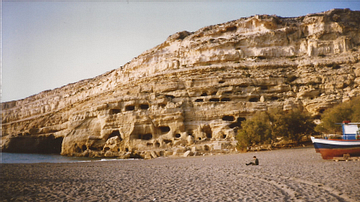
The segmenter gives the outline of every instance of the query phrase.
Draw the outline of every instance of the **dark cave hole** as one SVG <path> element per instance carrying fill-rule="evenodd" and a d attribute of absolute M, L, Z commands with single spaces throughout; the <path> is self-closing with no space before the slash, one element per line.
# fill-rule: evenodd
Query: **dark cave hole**
<path fill-rule="evenodd" d="M 170 131 L 170 127 L 168 126 L 160 126 L 159 128 L 162 133 L 168 133 Z"/>
<path fill-rule="evenodd" d="M 165 144 L 170 144 L 171 145 L 172 144 L 172 140 L 169 140 L 165 139 L 163 140 Z"/>
<path fill-rule="evenodd" d="M 259 98 L 257 97 L 252 97 L 254 98 L 250 98 L 249 101 L 250 102 L 258 102 L 259 100 Z"/>
<path fill-rule="evenodd" d="M 110 112 L 110 114 L 117 114 L 121 112 L 121 110 L 119 109 L 111 109 Z"/>
<path fill-rule="evenodd" d="M 149 105 L 147 104 L 141 104 L 140 107 L 140 109 L 147 110 L 149 107 Z"/>
<path fill-rule="evenodd" d="M 218 98 L 212 98 L 208 100 L 211 102 L 219 102 L 221 100 Z"/>
<path fill-rule="evenodd" d="M 247 119 L 243 117 L 239 117 L 238 119 L 237 117 L 237 121 L 229 125 L 230 128 L 235 128 L 236 127 L 241 128 L 241 124 L 243 120 L 244 121 Z"/>
<path fill-rule="evenodd" d="M 131 105 L 129 105 L 125 107 L 126 112 L 127 111 L 131 111 L 135 110 L 135 106 Z"/>
<path fill-rule="evenodd" d="M 54 154 L 60 154 L 61 152 L 63 137 L 56 137 L 53 135 L 51 135 L 47 137 L 40 137 L 36 138 L 30 137 L 26 137 L 25 139 L 21 139 L 18 145 L 15 141 L 14 144 L 17 144 L 16 147 L 19 150 L 15 152 L 26 153 L 33 153 Z"/>
<path fill-rule="evenodd" d="M 234 116 L 224 116 L 223 115 L 222 120 L 227 121 L 234 121 L 235 120 Z"/>
<path fill-rule="evenodd" d="M 207 145 L 205 145 L 204 148 L 205 151 L 209 151 L 210 149 L 211 148 Z"/>
<path fill-rule="evenodd" d="M 171 95 L 166 95 L 164 96 L 171 99 L 175 98 L 175 96 Z"/>
<path fill-rule="evenodd" d="M 152 134 L 148 133 L 148 134 L 141 135 L 141 138 L 139 139 L 146 140 L 151 140 L 152 138 Z"/>
<path fill-rule="evenodd" d="M 229 98 L 223 98 L 220 100 L 226 102 L 227 101 L 231 101 L 231 99 Z"/>
<path fill-rule="evenodd" d="M 87 150 L 87 146 L 85 145 L 82 146 L 82 151 L 83 151 Z"/>
<path fill-rule="evenodd" d="M 268 86 L 260 86 L 260 89 L 263 90 L 268 90 Z"/>
<path fill-rule="evenodd" d="M 121 142 L 122 140 L 122 139 L 119 131 L 117 130 L 116 130 L 112 131 L 113 132 L 109 135 L 108 139 L 110 139 L 110 138 L 118 136 Z"/>

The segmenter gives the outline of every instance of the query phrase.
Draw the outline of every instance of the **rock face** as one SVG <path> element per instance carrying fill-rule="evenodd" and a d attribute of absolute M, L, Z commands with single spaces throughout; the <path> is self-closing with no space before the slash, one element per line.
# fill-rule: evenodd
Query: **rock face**
<path fill-rule="evenodd" d="M 145 52 L 120 68 L 91 79 L 84 80 L 52 90 L 42 92 L 22 100 L 2 103 L 2 150 L 9 152 L 29 152 L 58 153 L 69 156 L 112 157 L 133 157 L 152 158 L 171 155 L 184 156 L 198 155 L 209 152 L 229 152 L 234 151 L 236 130 L 241 127 L 241 122 L 252 116 L 254 112 L 271 108 L 280 108 L 288 110 L 302 106 L 317 117 L 327 108 L 360 95 L 360 11 L 334 9 L 323 13 L 313 14 L 295 18 L 284 18 L 276 16 L 258 15 L 204 28 L 194 32 L 183 31 L 170 36 L 165 42 Z"/>

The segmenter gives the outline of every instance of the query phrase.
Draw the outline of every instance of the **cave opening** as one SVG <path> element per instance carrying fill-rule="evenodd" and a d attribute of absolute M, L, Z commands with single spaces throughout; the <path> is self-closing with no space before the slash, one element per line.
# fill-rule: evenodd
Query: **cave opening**
<path fill-rule="evenodd" d="M 243 120 L 244 121 L 247 119 L 243 117 L 238 117 L 236 122 L 233 123 L 228 126 L 231 128 L 237 128 L 235 127 L 241 128 L 241 124 Z"/>
<path fill-rule="evenodd" d="M 210 139 L 212 138 L 212 131 L 209 125 L 205 125 L 207 126 L 203 127 L 202 131 L 205 133 L 207 138 Z"/>
<path fill-rule="evenodd" d="M 122 139 L 119 131 L 117 130 L 113 130 L 111 134 L 109 135 L 108 139 L 110 139 L 110 138 L 118 136 L 121 142 L 122 140 Z"/>
<path fill-rule="evenodd" d="M 140 107 L 140 109 L 146 110 L 149 109 L 149 105 L 147 104 L 141 104 Z"/>
<path fill-rule="evenodd" d="M 223 115 L 222 120 L 227 121 L 234 121 L 235 120 L 234 116 L 226 116 L 228 115 L 224 116 Z"/>
<path fill-rule="evenodd" d="M 119 109 L 111 109 L 110 112 L 110 114 L 117 114 L 121 112 L 121 110 Z"/>
<path fill-rule="evenodd" d="M 208 145 L 204 145 L 204 150 L 206 151 L 210 151 L 210 147 Z"/>
<path fill-rule="evenodd" d="M 153 136 L 151 133 L 145 134 L 139 134 L 135 133 L 130 135 L 130 139 L 135 139 L 146 140 L 150 140 L 154 137 Z"/>
<path fill-rule="evenodd" d="M 31 153 L 52 154 L 60 154 L 61 152 L 63 137 L 56 137 L 52 134 L 48 136 L 33 137 L 29 136 L 23 136 L 14 138 L 10 141 L 9 146 L 6 152 L 23 153 Z"/>
<path fill-rule="evenodd" d="M 205 92 L 200 95 L 202 96 L 207 96 L 207 93 Z"/>
<path fill-rule="evenodd" d="M 165 144 L 169 144 L 172 145 L 172 140 L 164 139 L 163 140 Z"/>
<path fill-rule="evenodd" d="M 181 134 L 177 133 L 176 135 L 175 133 L 175 138 L 180 138 L 181 136 Z"/>
<path fill-rule="evenodd" d="M 260 86 L 260 89 L 263 90 L 268 90 L 270 88 L 268 86 L 264 85 Z"/>
<path fill-rule="evenodd" d="M 129 105 L 125 107 L 126 112 L 127 111 L 131 111 L 135 110 L 135 106 L 131 105 Z"/>
<path fill-rule="evenodd" d="M 212 98 L 208 100 L 211 102 L 219 102 L 221 100 L 218 98 Z"/>
<path fill-rule="evenodd" d="M 201 99 L 196 99 L 195 102 L 203 102 L 205 100 Z"/>
<path fill-rule="evenodd" d="M 252 97 L 254 98 L 250 98 L 249 101 L 250 102 L 258 102 L 259 100 L 259 98 L 257 97 Z"/>
<path fill-rule="evenodd" d="M 103 148 L 102 147 L 90 146 L 89 149 L 95 151 L 101 151 Z M 84 150 L 83 149 L 83 151 L 84 151 Z"/>
<path fill-rule="evenodd" d="M 168 126 L 160 126 L 159 128 L 162 134 L 163 133 L 164 134 L 169 132 L 170 131 L 170 127 Z"/>
<path fill-rule="evenodd" d="M 175 98 L 175 96 L 171 95 L 165 95 L 165 97 L 171 99 Z"/>
<path fill-rule="evenodd" d="M 141 138 L 139 139 L 146 140 L 151 140 L 152 138 L 152 134 L 150 133 L 146 134 L 140 136 Z"/>
<path fill-rule="evenodd" d="M 220 100 L 226 102 L 227 101 L 231 101 L 231 99 L 229 98 L 223 98 Z"/>
<path fill-rule="evenodd" d="M 82 148 L 82 152 L 83 151 L 87 150 L 87 146 L 86 145 L 82 145 L 81 150 Z M 90 149 L 91 149 L 91 148 L 90 147 Z"/>

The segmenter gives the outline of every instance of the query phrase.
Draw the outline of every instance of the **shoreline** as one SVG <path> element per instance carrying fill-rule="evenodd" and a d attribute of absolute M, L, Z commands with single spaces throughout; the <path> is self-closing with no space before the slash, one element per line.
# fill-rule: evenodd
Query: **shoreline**
<path fill-rule="evenodd" d="M 155 158 L 150 159 L 134 158 L 127 158 L 127 159 L 112 157 L 98 157 L 94 158 L 90 157 L 63 156 L 59 154 L 51 154 L 31 153 L 24 153 L 4 152 L 0 152 L 1 158 L 0 166 L 2 164 L 26 164 L 49 163 L 66 163 L 89 162 L 108 161 L 112 161 L 135 160 L 152 160 L 160 158 L 161 159 L 185 158 L 202 157 L 210 156 L 227 155 L 241 154 L 261 152 L 266 152 L 282 150 L 296 149 L 307 148 L 314 148 L 312 143 L 310 142 L 312 144 L 306 143 L 297 146 L 281 147 L 275 147 L 269 150 L 250 150 L 243 152 L 239 151 L 227 153 L 208 153 L 203 155 L 195 156 L 171 156 L 163 157 L 163 156 Z M 4 162 L 2 162 L 7 160 L 8 159 L 3 160 L 3 153 L 8 154 L 21 156 L 22 155 L 32 155 L 47 156 L 51 156 L 59 158 L 64 158 L 58 162 L 51 161 L 35 162 L 16 162 L 12 163 Z"/>
<path fill-rule="evenodd" d="M 298 148 L 220 155 L 214 155 L 190 157 L 162 158 L 140 161 L 129 160 L 119 161 L 108 161 L 64 163 L 1 164 L 1 170 L 0 201 L 42 200 L 71 201 L 77 200 L 106 201 L 112 200 L 121 201 L 262 201 L 288 201 L 292 200 L 315 201 L 360 201 L 360 194 L 357 190 L 360 168 L 360 161 L 336 162 L 322 159 L 320 154 L 315 153 L 315 148 L 302 147 Z M 255 154 L 260 162 L 260 166 L 248 166 L 244 164 L 250 161 Z"/>

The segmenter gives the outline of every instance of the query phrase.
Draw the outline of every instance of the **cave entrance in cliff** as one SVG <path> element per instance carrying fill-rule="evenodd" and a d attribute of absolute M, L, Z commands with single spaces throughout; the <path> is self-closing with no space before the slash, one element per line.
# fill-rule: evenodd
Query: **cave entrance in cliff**
<path fill-rule="evenodd" d="M 234 116 L 230 116 L 226 115 L 222 117 L 222 120 L 227 121 L 234 121 L 235 120 Z"/>
<path fill-rule="evenodd" d="M 51 135 L 47 137 L 40 137 L 39 141 L 37 141 L 38 143 L 38 152 L 35 153 L 53 154 L 60 154 L 61 152 L 63 137 L 56 137 L 53 135 Z"/>
<path fill-rule="evenodd" d="M 249 99 L 249 102 L 258 102 L 260 99 L 257 97 L 253 97 Z"/>
<path fill-rule="evenodd" d="M 233 123 L 228 126 L 231 128 L 237 128 L 235 127 L 241 128 L 241 124 L 243 120 L 244 121 L 247 119 L 243 117 L 238 117 L 236 121 L 236 122 Z"/>
<path fill-rule="evenodd" d="M 162 134 L 166 134 L 167 133 L 171 130 L 169 126 L 160 126 L 159 128 Z"/>
<path fill-rule="evenodd" d="M 117 130 L 113 130 L 112 132 L 107 139 L 111 139 L 110 138 L 118 136 L 121 142 L 122 140 L 121 135 L 119 131 Z"/>
<path fill-rule="evenodd" d="M 205 125 L 207 126 L 204 126 L 202 130 L 206 135 L 207 138 L 210 139 L 212 138 L 212 131 L 209 125 Z"/>

